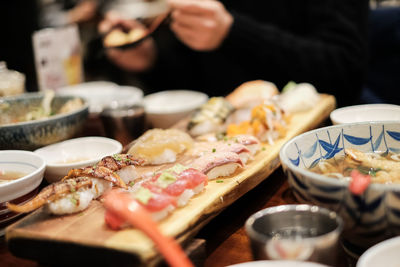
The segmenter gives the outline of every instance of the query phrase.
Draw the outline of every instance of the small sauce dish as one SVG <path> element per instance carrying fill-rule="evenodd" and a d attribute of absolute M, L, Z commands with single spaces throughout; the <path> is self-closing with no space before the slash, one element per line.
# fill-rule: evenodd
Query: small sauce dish
<path fill-rule="evenodd" d="M 103 157 L 119 153 L 122 151 L 122 144 L 115 140 L 103 137 L 82 137 L 61 142 L 35 150 L 34 152 L 44 158 L 46 164 L 45 179 L 50 183 L 56 182 L 62 179 L 71 169 L 84 167 L 92 165 L 100 161 Z"/>
<path fill-rule="evenodd" d="M 4 150 L 0 152 L 0 170 L 1 174 L 0 177 L 2 181 L 0 184 L 0 236 L 4 234 L 4 228 L 16 220 L 19 216 L 19 215 L 8 210 L 6 206 L 6 202 L 11 202 L 14 204 L 18 204 L 29 200 L 36 196 L 40 185 L 42 181 L 46 166 L 45 161 L 42 157 L 30 151 L 16 150 Z M 15 174 L 20 178 L 11 177 Z"/>

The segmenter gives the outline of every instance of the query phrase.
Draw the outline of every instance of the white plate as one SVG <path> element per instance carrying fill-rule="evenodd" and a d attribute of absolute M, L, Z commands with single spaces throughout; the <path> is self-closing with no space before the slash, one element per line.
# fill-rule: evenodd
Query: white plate
<path fill-rule="evenodd" d="M 104 108 L 113 107 L 132 105 L 138 104 L 142 104 L 143 98 L 143 91 L 138 88 L 130 86 L 119 86 L 115 83 L 103 81 L 96 81 L 94 82 L 89 82 L 76 85 L 72 86 L 65 87 L 58 89 L 57 93 L 61 95 L 70 95 L 82 97 L 86 99 L 89 103 L 89 112 L 96 114 L 101 112 Z"/>
<path fill-rule="evenodd" d="M 333 124 L 338 124 L 359 122 L 374 121 L 391 121 L 400 120 L 400 106 L 396 105 L 388 104 L 366 104 L 364 105 L 358 105 L 345 107 L 337 109 L 331 112 L 330 117 Z"/>
<path fill-rule="evenodd" d="M 395 237 L 382 242 L 375 245 L 366 251 L 360 258 L 357 263 L 356 267 L 373 267 L 377 266 L 392 267 L 400 267 L 400 237 Z"/>
<path fill-rule="evenodd" d="M 262 260 L 258 261 L 254 261 L 237 264 L 228 266 L 226 267 L 327 267 L 326 265 L 318 264 L 320 263 L 308 262 L 295 261 L 277 260 Z"/>
<path fill-rule="evenodd" d="M 46 162 L 46 167 L 45 178 L 49 183 L 58 181 L 66 175 L 67 175 L 69 170 L 76 168 L 85 167 L 96 163 L 106 156 L 116 154 L 122 152 L 122 144 L 119 142 L 113 139 L 102 137 L 84 137 L 80 138 L 76 138 L 54 144 L 35 150 L 34 152 L 44 158 Z"/>

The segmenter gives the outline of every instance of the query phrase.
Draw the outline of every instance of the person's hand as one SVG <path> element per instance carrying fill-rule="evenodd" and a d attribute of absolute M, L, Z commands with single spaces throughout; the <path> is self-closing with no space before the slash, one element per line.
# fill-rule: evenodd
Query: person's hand
<path fill-rule="evenodd" d="M 233 22 L 233 17 L 225 8 L 221 2 L 213 0 L 168 0 L 168 3 L 172 11 L 171 12 L 172 18 L 171 29 L 182 42 L 192 49 L 200 51 L 210 51 L 218 48 L 226 37 Z"/>
<path fill-rule="evenodd" d="M 153 64 L 155 60 L 156 55 L 156 51 L 154 41 L 151 36 L 136 46 L 132 48 L 118 49 L 107 49 L 106 53 L 109 60 L 121 68 L 128 71 L 138 72 L 142 72 L 148 70 Z M 123 19 L 120 15 L 114 12 L 108 12 L 103 21 L 101 21 L 98 28 L 100 33 L 105 33 L 109 32 L 112 28 L 118 25 L 122 27 L 127 30 L 144 26 L 137 21 L 133 20 L 127 20 Z"/>
<path fill-rule="evenodd" d="M 70 23 L 80 23 L 88 21 L 92 19 L 96 14 L 97 9 L 97 5 L 96 1 L 92 0 L 84 0 L 76 5 L 75 7 L 68 12 L 68 19 Z"/>

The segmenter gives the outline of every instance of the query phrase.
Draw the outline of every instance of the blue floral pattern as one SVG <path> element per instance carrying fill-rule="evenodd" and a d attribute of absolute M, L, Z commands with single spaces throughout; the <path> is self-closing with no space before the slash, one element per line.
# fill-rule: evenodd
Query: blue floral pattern
<path fill-rule="evenodd" d="M 340 182 L 332 178 L 324 178 L 319 175 L 303 171 L 316 165 L 320 161 L 343 155 L 346 148 L 355 148 L 365 152 L 400 153 L 400 123 L 390 122 L 384 123 L 369 123 L 347 124 L 322 128 L 305 133 L 290 140 L 282 149 L 280 153 L 281 162 L 295 196 L 300 202 L 316 204 L 336 211 L 342 216 L 346 224 L 343 236 L 346 241 L 363 250 L 390 236 L 400 234 L 400 185 L 372 185 L 360 196 L 352 195 L 348 189 L 348 182 Z"/>

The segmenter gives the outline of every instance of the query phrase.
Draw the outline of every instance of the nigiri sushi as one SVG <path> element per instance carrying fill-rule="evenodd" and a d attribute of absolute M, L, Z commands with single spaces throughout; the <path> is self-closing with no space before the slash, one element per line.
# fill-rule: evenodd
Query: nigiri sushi
<path fill-rule="evenodd" d="M 145 165 L 157 165 L 165 163 L 171 163 L 176 161 L 178 155 L 182 153 L 186 150 L 192 147 L 193 143 L 193 139 L 186 133 L 180 130 L 176 129 L 151 129 L 138 138 L 134 145 L 129 149 L 128 153 L 132 155 L 136 158 L 139 158 L 143 160 Z"/>
<path fill-rule="evenodd" d="M 261 146 L 260 141 L 255 136 L 247 134 L 239 134 L 241 135 L 227 136 L 226 136 L 223 138 L 224 142 L 233 142 L 241 144 L 245 146 L 249 151 L 251 155 L 254 155 L 260 150 Z"/>
<path fill-rule="evenodd" d="M 197 136 L 212 132 L 217 132 L 222 130 L 225 121 L 229 115 L 233 112 L 234 108 L 224 97 L 211 97 L 209 101 L 202 106 L 199 110 L 194 113 L 187 126 L 187 129 L 192 136 Z"/>
<path fill-rule="evenodd" d="M 151 189 L 141 186 L 135 190 L 131 192 L 131 196 L 150 213 L 154 221 L 160 221 L 171 213 L 177 207 L 176 198 L 167 194 L 150 190 Z"/>
<path fill-rule="evenodd" d="M 241 134 L 248 134 L 256 136 L 260 141 L 267 142 L 272 145 L 276 139 L 285 135 L 287 130 L 287 126 L 289 118 L 285 112 L 273 101 L 269 101 L 257 106 L 252 109 L 251 120 L 242 122 L 239 124 L 230 124 L 227 128 L 227 136 L 235 136 Z"/>
<path fill-rule="evenodd" d="M 232 175 L 238 168 L 242 168 L 244 166 L 238 154 L 231 152 L 217 152 L 213 153 L 209 153 L 198 158 L 187 164 L 191 167 L 201 171 L 202 173 L 206 174 L 209 180 L 215 179 L 219 177 L 223 177 Z"/>
<path fill-rule="evenodd" d="M 194 156 L 197 157 L 204 156 L 202 155 L 218 152 L 233 152 L 239 155 L 240 158 L 243 164 L 247 162 L 250 157 L 250 151 L 246 146 L 234 141 L 235 140 L 229 140 L 227 139 L 226 141 L 206 142 L 201 142 L 195 143 L 195 146 L 193 148 L 189 153 Z"/>
<path fill-rule="evenodd" d="M 229 101 L 234 107 L 238 109 L 247 108 L 252 108 L 257 105 L 262 104 L 266 100 L 268 100 L 275 96 L 279 94 L 279 91 L 276 86 L 272 83 L 267 81 L 259 80 L 255 80 L 251 81 L 245 82 L 238 87 L 232 92 L 226 96 L 227 101 Z"/>
<path fill-rule="evenodd" d="M 57 182 L 46 187 L 34 198 L 26 203 L 20 205 L 16 205 L 11 203 L 7 203 L 7 208 L 13 212 L 24 213 L 30 212 L 46 204 L 50 204 L 48 206 L 50 212 L 56 214 L 64 214 L 77 212 L 86 208 L 92 199 L 97 197 L 104 193 L 108 189 L 112 187 L 112 182 L 96 178 L 78 177 Z"/>
<path fill-rule="evenodd" d="M 141 186 L 148 189 L 153 192 L 163 193 L 167 194 L 176 198 L 177 204 L 180 207 L 186 205 L 190 198 L 195 195 L 199 193 L 203 190 L 207 183 L 207 176 L 198 170 L 196 169 L 186 167 L 180 164 L 178 164 L 173 167 L 166 170 L 155 175 L 149 180 L 141 184 Z"/>
<path fill-rule="evenodd" d="M 123 174 L 124 178 L 128 181 L 135 178 L 134 165 L 139 165 L 141 162 L 135 159 L 131 155 L 121 154 L 104 157 L 101 161 L 93 166 L 89 166 L 78 169 L 73 169 L 60 181 L 43 188 L 39 194 L 31 200 L 21 205 L 16 205 L 11 203 L 7 203 L 7 207 L 12 211 L 17 212 L 29 212 L 39 208 L 47 204 L 47 207 L 50 213 L 61 215 L 62 214 L 68 214 L 81 211 L 87 208 L 92 200 L 98 198 L 106 191 L 114 186 L 122 188 L 127 188 L 126 184 L 119 174 Z"/>
<path fill-rule="evenodd" d="M 251 155 L 255 155 L 260 149 L 261 148 L 261 144 L 257 137 L 254 136 L 249 134 L 242 134 L 230 136 L 228 136 L 221 134 L 209 133 L 211 134 L 207 134 L 196 137 L 196 141 L 199 142 L 213 142 L 222 141 L 228 143 L 234 142 L 237 143 L 241 144 L 245 146 L 249 149 Z"/>
<path fill-rule="evenodd" d="M 138 178 L 135 166 L 142 165 L 143 161 L 136 159 L 131 155 L 127 154 L 116 154 L 112 156 L 107 156 L 101 159 L 97 164 L 77 169 L 71 169 L 65 177 L 63 178 L 64 180 L 72 178 L 81 177 L 86 177 L 101 178 L 112 182 L 118 186 L 126 189 L 126 184 Z"/>

